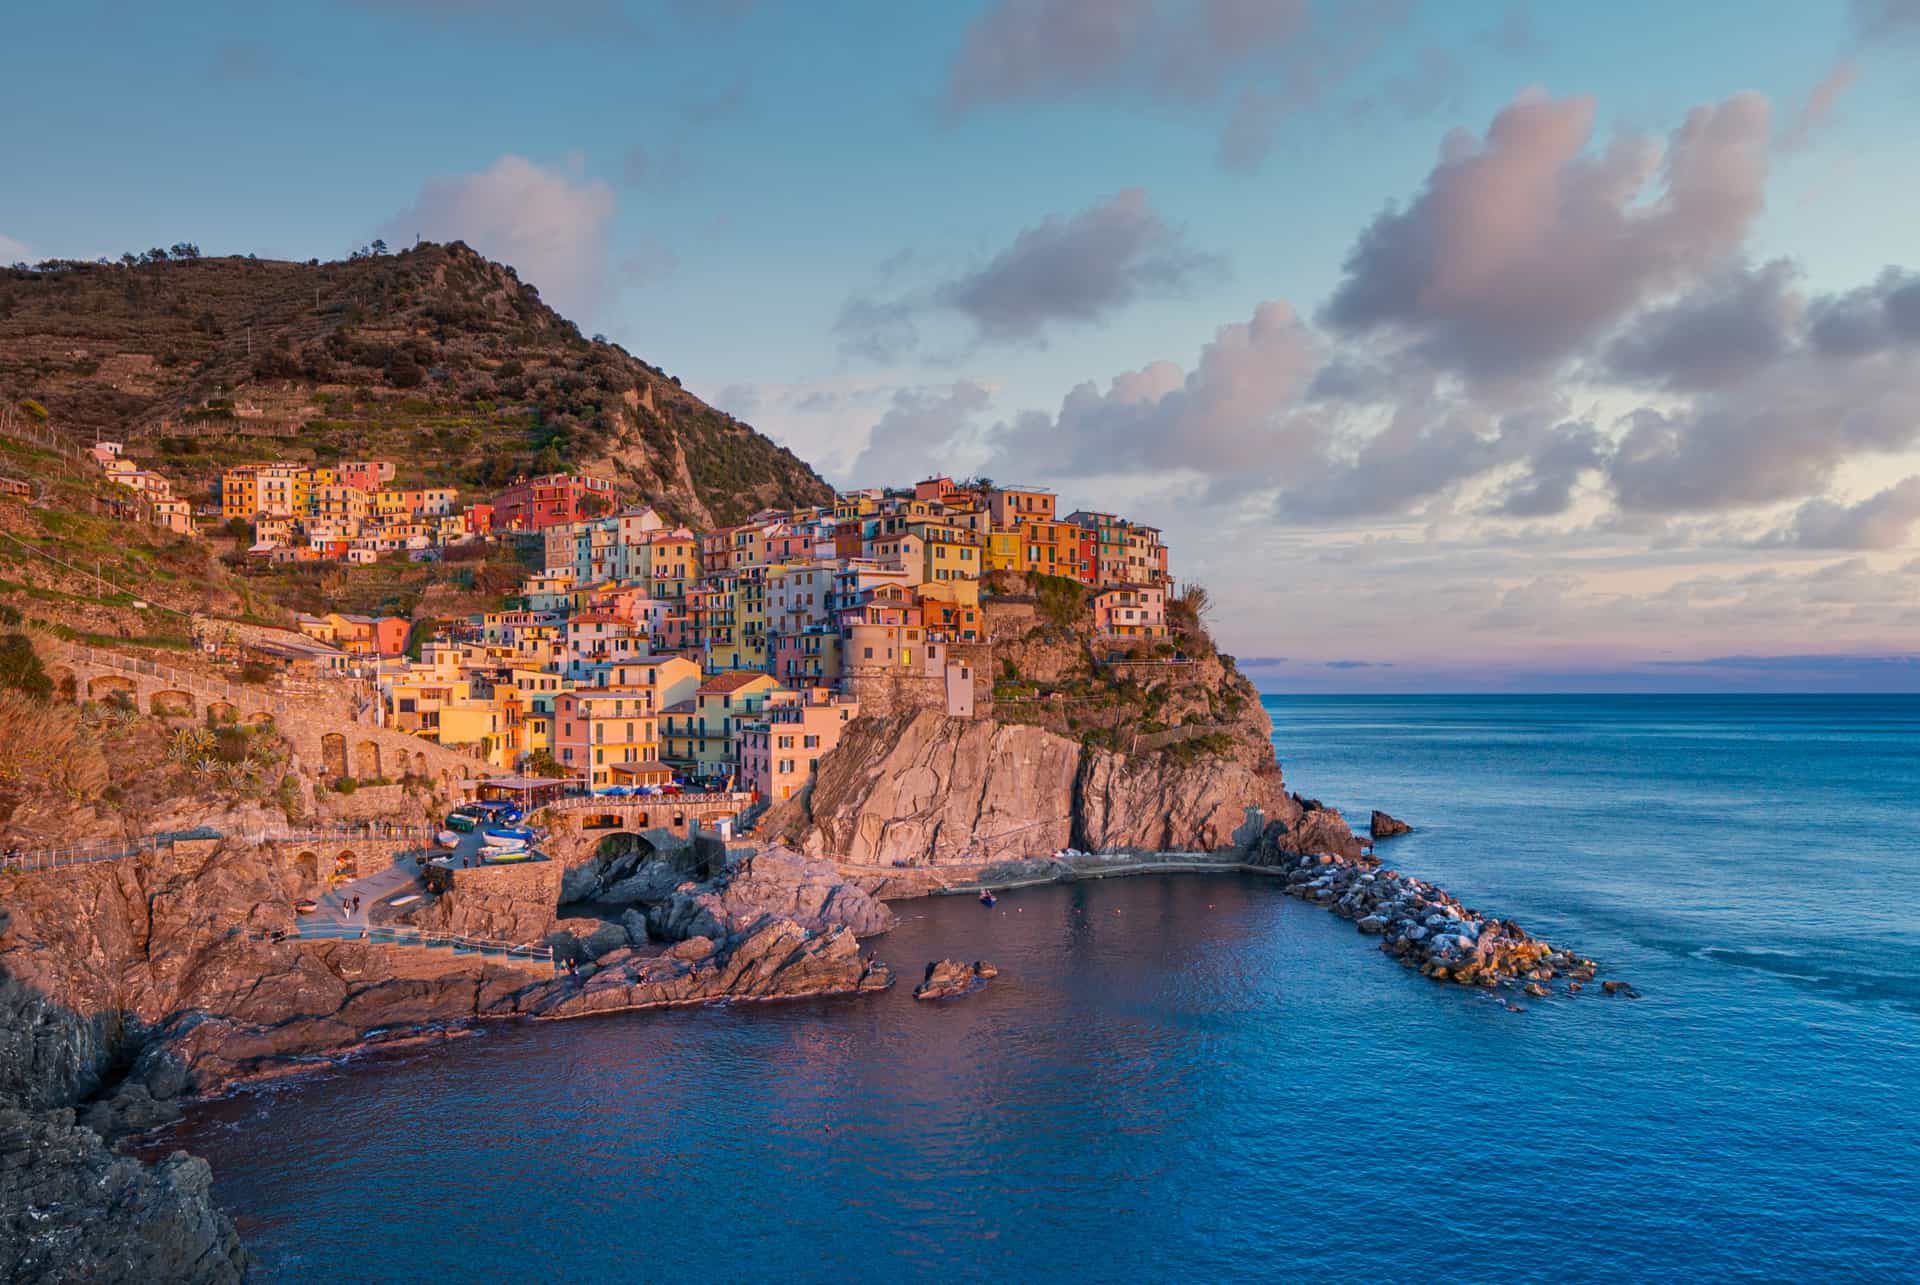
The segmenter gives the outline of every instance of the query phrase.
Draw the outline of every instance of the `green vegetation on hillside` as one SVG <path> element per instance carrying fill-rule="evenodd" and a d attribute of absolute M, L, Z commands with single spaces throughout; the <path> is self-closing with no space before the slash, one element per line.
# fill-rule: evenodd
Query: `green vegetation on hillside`
<path fill-rule="evenodd" d="M 77 440 L 127 440 L 131 454 L 192 488 L 209 488 L 226 464 L 285 455 L 314 462 L 371 457 L 396 461 L 403 484 L 455 486 L 474 497 L 528 473 L 585 468 L 614 478 L 624 494 L 689 522 L 729 522 L 762 507 L 822 503 L 831 489 L 794 455 L 681 389 L 677 380 L 614 345 L 586 339 L 509 269 L 455 242 L 322 264 L 205 257 L 183 242 L 179 254 L 152 250 L 112 265 L 62 264 L 43 271 L 0 270 L 0 395 L 30 399 Z"/>

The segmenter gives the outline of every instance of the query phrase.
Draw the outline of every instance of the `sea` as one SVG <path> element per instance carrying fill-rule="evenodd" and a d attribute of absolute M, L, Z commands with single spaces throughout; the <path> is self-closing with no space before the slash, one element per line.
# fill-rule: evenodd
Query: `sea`
<path fill-rule="evenodd" d="M 486 1028 L 474 1037 L 349 1060 L 316 1074 L 201 1105 L 159 1143 L 208 1157 L 216 1186 L 269 1281 L 1632 1281 L 1920 1281 L 1920 696 L 1268 697 L 1289 788 L 1343 810 L 1359 829 L 1379 806 L 1417 827 L 1381 849 L 1391 863 L 1593 959 L 1642 993 L 1504 1003 L 1403 970 L 1349 924 L 1246 874 L 1121 879 L 1010 892 L 991 910 L 966 897 L 900 903 L 901 926 L 874 944 L 908 981 L 939 956 L 989 959 L 1001 975 L 980 993 L 942 1004 L 915 1003 L 905 983 L 880 997 L 704 1008 Z"/>

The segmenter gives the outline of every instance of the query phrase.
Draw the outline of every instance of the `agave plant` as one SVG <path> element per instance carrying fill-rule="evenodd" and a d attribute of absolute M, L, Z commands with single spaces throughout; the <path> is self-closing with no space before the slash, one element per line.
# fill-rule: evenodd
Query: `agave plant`
<path fill-rule="evenodd" d="M 167 751 L 167 760 L 177 763 L 188 763 L 209 754 L 214 744 L 214 737 L 206 729 L 195 726 L 185 726 L 176 730 Z"/>

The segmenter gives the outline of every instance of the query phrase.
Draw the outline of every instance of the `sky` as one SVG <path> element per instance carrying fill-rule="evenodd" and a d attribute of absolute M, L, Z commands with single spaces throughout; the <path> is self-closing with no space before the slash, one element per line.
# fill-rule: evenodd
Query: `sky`
<path fill-rule="evenodd" d="M 1920 123 L 1920 0 L 1567 4 L 1393 0 L 987 0 L 934 4 L 720 0 L 404 0 L 168 6 L 71 0 L 0 16 L 13 57 L 0 138 L 0 260 L 102 256 L 190 239 L 207 252 L 335 258 L 371 240 L 460 239 L 513 265 L 587 334 L 604 334 L 800 453 L 838 486 L 907 482 L 938 472 L 1054 487 L 1065 507 L 1118 511 L 1165 530 L 1177 578 L 1209 587 L 1214 632 L 1267 690 L 1920 690 L 1920 186 L 1911 142 Z"/>

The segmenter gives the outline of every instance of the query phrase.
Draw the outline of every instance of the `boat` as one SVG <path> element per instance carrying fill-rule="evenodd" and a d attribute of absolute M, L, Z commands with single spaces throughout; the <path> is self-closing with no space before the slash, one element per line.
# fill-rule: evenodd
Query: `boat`
<path fill-rule="evenodd" d="M 437 845 L 444 848 L 456 848 L 461 841 L 459 834 L 451 830 L 440 830 L 434 838 Z"/>
<path fill-rule="evenodd" d="M 992 891 L 983 889 L 980 893 L 978 899 L 982 905 L 991 907 L 996 904 L 997 899 Z"/>
<path fill-rule="evenodd" d="M 533 831 L 521 828 L 505 827 L 489 827 L 482 830 L 482 836 L 488 846 L 511 847 L 523 848 L 531 844 L 536 837 Z"/>
<path fill-rule="evenodd" d="M 485 864 L 507 864 L 533 860 L 536 854 L 530 849 L 525 847 L 510 847 L 495 845 L 485 845 L 480 850 L 480 859 Z"/>

